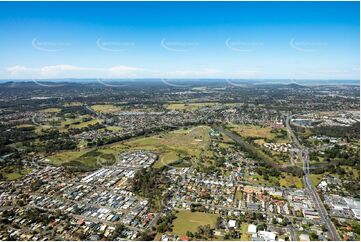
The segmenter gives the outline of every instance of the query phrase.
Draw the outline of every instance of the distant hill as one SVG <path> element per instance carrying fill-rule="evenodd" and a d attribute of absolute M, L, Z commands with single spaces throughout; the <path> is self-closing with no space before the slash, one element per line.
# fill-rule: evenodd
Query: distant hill
<path fill-rule="evenodd" d="M 284 85 L 289 88 L 307 88 L 305 86 L 295 83 L 292 83 Z"/>

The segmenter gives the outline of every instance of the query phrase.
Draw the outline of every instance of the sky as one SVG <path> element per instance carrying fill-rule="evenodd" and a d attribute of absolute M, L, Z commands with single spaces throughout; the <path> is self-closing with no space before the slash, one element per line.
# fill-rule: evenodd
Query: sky
<path fill-rule="evenodd" d="M 359 2 L 50 2 L 0 2 L 0 79 L 108 78 L 221 78 L 244 79 L 276 79 L 359 80 L 360 66 L 360 10 Z"/>

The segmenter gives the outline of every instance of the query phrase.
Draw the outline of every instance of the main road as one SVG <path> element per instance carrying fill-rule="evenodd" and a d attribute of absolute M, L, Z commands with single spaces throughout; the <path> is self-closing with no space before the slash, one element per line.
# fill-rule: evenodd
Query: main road
<path fill-rule="evenodd" d="M 302 146 L 294 133 L 291 128 L 290 123 L 292 116 L 288 116 L 286 119 L 286 126 L 289 134 L 294 144 L 299 150 L 300 158 L 303 159 L 304 181 L 305 185 L 311 196 L 314 203 L 315 204 L 321 219 L 327 228 L 330 239 L 334 241 L 339 241 L 340 239 L 337 233 L 336 229 L 329 216 L 327 211 L 324 206 L 314 186 L 313 186 L 309 176 L 309 154 L 308 149 Z"/>

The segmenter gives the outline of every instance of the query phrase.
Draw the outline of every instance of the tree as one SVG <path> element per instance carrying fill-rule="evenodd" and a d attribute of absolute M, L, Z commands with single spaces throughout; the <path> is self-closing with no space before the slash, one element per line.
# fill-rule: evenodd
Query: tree
<path fill-rule="evenodd" d="M 272 224 L 277 224 L 277 220 L 274 218 L 272 218 Z"/>
<path fill-rule="evenodd" d="M 257 227 L 257 231 L 264 230 L 267 228 L 267 225 L 263 223 L 259 224 Z"/>
<path fill-rule="evenodd" d="M 202 237 L 206 239 L 209 238 L 213 238 L 213 228 L 212 230 L 209 224 L 206 225 L 202 226 L 202 225 L 198 227 L 198 234 Z"/>
<path fill-rule="evenodd" d="M 314 232 L 312 232 L 308 235 L 310 235 L 310 239 L 313 241 L 318 239 L 318 237 L 316 233 Z"/>
<path fill-rule="evenodd" d="M 194 236 L 192 232 L 191 231 L 187 231 L 186 234 L 187 237 L 193 238 Z"/>

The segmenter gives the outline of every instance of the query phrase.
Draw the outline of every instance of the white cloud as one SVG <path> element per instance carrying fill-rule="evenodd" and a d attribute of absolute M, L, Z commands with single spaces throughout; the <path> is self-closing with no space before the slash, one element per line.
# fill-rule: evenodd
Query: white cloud
<path fill-rule="evenodd" d="M 58 75 L 58 74 L 71 71 L 86 71 L 90 69 L 88 68 L 80 67 L 69 65 L 54 65 L 52 66 L 45 66 L 40 69 L 40 74 L 44 76 Z"/>
<path fill-rule="evenodd" d="M 191 79 L 214 78 L 248 79 L 268 78 L 277 77 L 295 80 L 300 79 L 343 79 L 348 78 L 352 79 L 359 76 L 359 68 L 339 69 L 333 69 L 329 68 L 321 69 L 308 69 L 291 72 L 287 75 L 281 75 L 281 73 L 273 72 L 267 72 L 261 68 L 249 69 L 235 68 L 232 70 L 224 70 L 213 68 L 206 68 L 206 67 L 191 69 L 161 70 L 163 71 L 146 69 L 138 67 L 120 65 L 103 68 L 95 67 L 87 67 L 64 64 L 58 65 L 49 65 L 36 68 L 20 65 L 12 66 L 6 69 L 7 78 L 22 79 L 35 79 L 70 78 L 142 78 L 160 78 L 175 79 L 180 78 Z"/>
<path fill-rule="evenodd" d="M 151 77 L 160 78 L 164 77 L 171 78 L 201 78 L 222 77 L 225 73 L 222 71 L 215 69 L 187 70 L 179 70 L 162 72 L 156 71 L 152 71 L 141 68 L 129 66 L 114 66 L 107 68 L 101 68 L 83 67 L 63 64 L 59 65 L 44 66 L 39 68 L 32 68 L 24 66 L 14 66 L 7 68 L 7 73 L 13 78 L 142 78 Z"/>
<path fill-rule="evenodd" d="M 24 66 L 17 65 L 15 66 L 14 66 L 7 68 L 7 71 L 11 76 L 15 76 L 20 74 L 21 73 L 31 73 L 36 71 L 35 69 L 26 67 Z"/>
<path fill-rule="evenodd" d="M 115 66 L 108 68 L 102 68 L 84 67 L 63 64 L 59 65 L 44 66 L 39 68 L 32 68 L 18 65 L 7 68 L 7 73 L 13 78 L 88 78 L 105 77 L 122 78 L 133 77 L 147 72 L 144 69 L 135 67 L 125 66 Z"/>

